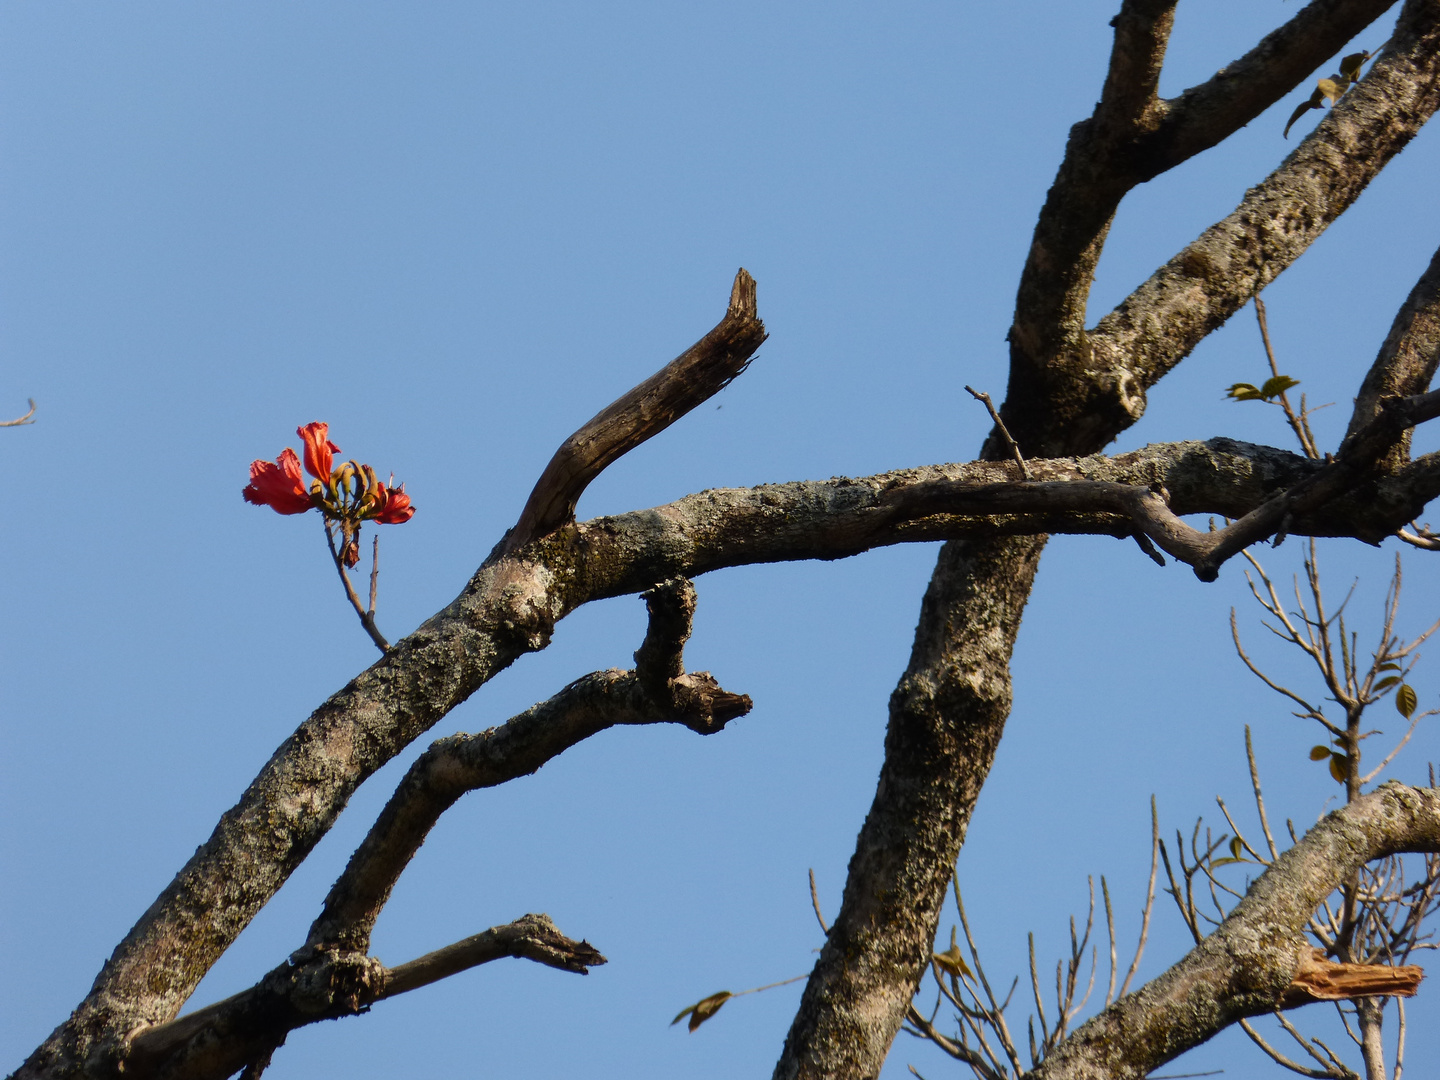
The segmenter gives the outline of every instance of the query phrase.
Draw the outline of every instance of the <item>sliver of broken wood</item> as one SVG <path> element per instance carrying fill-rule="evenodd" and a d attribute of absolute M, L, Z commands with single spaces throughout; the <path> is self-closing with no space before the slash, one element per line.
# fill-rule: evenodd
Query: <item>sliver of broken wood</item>
<path fill-rule="evenodd" d="M 1282 997 L 1281 1008 L 1290 1008 L 1315 1002 L 1386 996 L 1411 997 L 1415 995 L 1423 978 L 1423 968 L 1414 965 L 1396 966 L 1334 962 L 1326 959 L 1323 949 L 1312 949 L 1302 958 L 1301 965 Z"/>

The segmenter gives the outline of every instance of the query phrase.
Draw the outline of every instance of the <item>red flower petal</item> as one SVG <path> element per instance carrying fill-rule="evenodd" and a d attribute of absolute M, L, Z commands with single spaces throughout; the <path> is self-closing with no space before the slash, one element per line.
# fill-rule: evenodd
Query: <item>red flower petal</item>
<path fill-rule="evenodd" d="M 377 485 L 378 498 L 377 511 L 374 515 L 374 521 L 385 524 L 396 524 L 408 522 L 413 516 L 415 511 L 402 483 L 399 487 L 391 489 L 382 484 Z"/>
<path fill-rule="evenodd" d="M 245 501 L 258 505 L 268 505 L 279 513 L 288 515 L 302 513 L 312 508 L 311 497 L 304 487 L 298 456 L 288 447 L 281 452 L 275 463 L 256 459 L 250 466 L 250 482 L 242 491 Z"/>
<path fill-rule="evenodd" d="M 305 442 L 304 461 L 306 469 L 312 476 L 323 481 L 329 481 L 333 465 L 333 454 L 340 452 L 340 448 L 328 440 L 328 424 L 323 422 L 313 422 L 297 429 L 297 434 Z"/>

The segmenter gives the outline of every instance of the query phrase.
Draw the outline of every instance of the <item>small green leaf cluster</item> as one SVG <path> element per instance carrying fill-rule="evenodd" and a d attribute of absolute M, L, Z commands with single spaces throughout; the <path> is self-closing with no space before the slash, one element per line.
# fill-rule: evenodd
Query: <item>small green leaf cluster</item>
<path fill-rule="evenodd" d="M 1230 837 L 1228 846 L 1230 853 L 1228 857 L 1212 860 L 1210 864 L 1212 868 L 1239 863 L 1244 863 L 1254 861 L 1243 857 L 1244 843 L 1239 836 Z M 1223 834 L 1216 845 L 1223 842 L 1226 838 Z"/>
<path fill-rule="evenodd" d="M 1238 382 L 1229 387 L 1225 393 L 1228 398 L 1238 401 L 1259 401 L 1272 402 L 1290 389 L 1299 385 L 1301 381 L 1285 375 L 1277 375 L 1265 381 L 1260 387 L 1244 382 Z"/>
<path fill-rule="evenodd" d="M 1364 51 L 1346 55 L 1341 61 L 1339 72 L 1318 80 L 1311 97 L 1295 109 L 1285 127 L 1282 137 L 1288 138 L 1288 132 L 1295 122 L 1309 110 L 1319 109 L 1327 99 L 1333 106 L 1351 86 L 1359 81 L 1361 67 L 1374 53 Z"/>

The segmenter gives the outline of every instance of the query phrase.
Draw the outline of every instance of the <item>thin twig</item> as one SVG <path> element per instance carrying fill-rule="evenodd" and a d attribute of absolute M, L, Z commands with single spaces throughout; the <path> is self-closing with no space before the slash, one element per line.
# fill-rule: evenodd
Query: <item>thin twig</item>
<path fill-rule="evenodd" d="M 984 404 L 999 432 L 1009 448 L 1019 468 L 1023 480 L 1030 480 L 1030 475 L 1027 466 L 1019 446 L 1008 430 L 995 407 L 989 393 L 979 392 L 967 385 L 963 388 L 975 398 Z"/>
<path fill-rule="evenodd" d="M 376 608 L 379 570 L 378 565 L 378 543 L 379 537 L 378 533 L 373 537 L 372 550 L 372 569 L 370 577 L 369 603 L 367 613 L 373 623 Z"/>
<path fill-rule="evenodd" d="M 372 612 L 367 612 L 363 606 L 350 581 L 340 554 L 335 544 L 332 523 L 326 518 L 325 525 L 325 533 L 331 556 L 345 590 L 348 599 L 358 616 L 362 626 L 382 654 L 387 653 L 390 647 L 388 642 L 378 630 Z M 372 575 L 372 588 L 375 581 Z"/>
<path fill-rule="evenodd" d="M 828 936 L 829 929 L 821 911 L 813 868 L 809 868 L 809 883 L 813 909 L 818 922 L 824 934 Z"/>
<path fill-rule="evenodd" d="M 1147 888 L 1147 895 L 1142 917 L 1142 927 L 1134 956 L 1120 989 L 1119 996 L 1124 997 L 1138 970 L 1147 943 L 1150 921 L 1153 910 L 1159 858 L 1160 840 L 1156 801 L 1152 795 L 1151 805 L 1152 817 L 1152 860 Z"/>
<path fill-rule="evenodd" d="M 1289 403 L 1287 394 L 1283 391 L 1279 395 L 1279 402 L 1285 414 L 1288 423 L 1301 445 L 1303 452 L 1310 458 L 1317 460 L 1320 456 L 1306 421 L 1303 399 L 1301 413 L 1297 415 Z M 1265 306 L 1263 301 L 1257 294 L 1253 299 L 1258 323 L 1272 376 L 1280 377 L 1269 333 Z"/>
<path fill-rule="evenodd" d="M 28 402 L 29 407 L 27 412 L 22 416 L 13 420 L 0 421 L 0 427 L 10 427 L 33 424 L 33 417 L 36 410 L 36 403 L 32 397 Z"/>
<path fill-rule="evenodd" d="M 1245 740 L 1247 759 L 1249 765 L 1251 781 L 1262 830 L 1272 859 L 1278 858 L 1278 849 L 1273 838 L 1268 822 L 1257 765 L 1253 749 L 1250 727 L 1245 725 Z"/>

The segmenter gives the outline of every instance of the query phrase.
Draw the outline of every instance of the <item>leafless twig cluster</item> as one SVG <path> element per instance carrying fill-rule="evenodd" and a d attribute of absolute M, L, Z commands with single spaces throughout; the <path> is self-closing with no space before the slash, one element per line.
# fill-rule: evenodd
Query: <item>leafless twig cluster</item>
<path fill-rule="evenodd" d="M 929 970 L 937 994 L 928 1018 L 912 1004 L 902 1030 L 933 1043 L 952 1057 L 967 1064 L 979 1080 L 1004 1080 L 1027 1072 L 1005 1016 L 1020 981 L 1017 975 L 1003 997 L 996 994 L 985 970 L 965 908 L 957 878 L 952 885 L 959 930 L 964 934 L 969 961 L 963 957 L 953 926 L 948 950 L 934 953 Z M 1070 953 L 1055 963 L 1052 1010 L 1047 1016 L 1046 991 L 1042 986 L 1033 933 L 1028 935 L 1029 984 L 1034 1010 L 1026 1025 L 1030 1069 L 1037 1067 L 1070 1033 L 1075 1020 L 1083 1013 L 1095 989 L 1098 949 L 1090 944 L 1095 914 L 1094 878 L 1090 878 L 1088 911 L 1082 930 L 1072 915 L 1069 922 Z M 1146 946 L 1153 907 L 1160 846 L 1158 816 L 1152 799 L 1152 856 L 1149 882 L 1136 949 L 1117 990 L 1118 964 L 1114 911 L 1107 881 L 1100 877 L 1108 942 L 1108 975 L 1103 1006 L 1107 1007 L 1127 993 L 1137 972 Z M 935 1024 L 944 1005 L 954 1010 L 954 1033 L 944 1035 Z"/>
<path fill-rule="evenodd" d="M 1345 612 L 1350 596 L 1333 612 L 1328 611 L 1313 539 L 1294 587 L 1295 610 L 1288 610 L 1270 576 L 1252 554 L 1245 553 L 1255 575 L 1246 574 L 1252 594 L 1269 617 L 1262 624 L 1284 643 L 1301 651 L 1319 675 L 1327 700 L 1319 701 L 1275 680 L 1256 665 L 1241 643 L 1235 612 L 1231 613 L 1232 637 L 1240 659 L 1265 685 L 1294 704 L 1294 716 L 1317 723 L 1328 740 L 1311 748 L 1310 759 L 1325 764 L 1351 804 L 1383 773 L 1410 739 L 1419 721 L 1440 710 L 1417 711 L 1415 692 L 1407 680 L 1418 658 L 1417 648 L 1440 627 L 1440 621 L 1409 641 L 1395 633 L 1403 580 L 1399 558 L 1385 598 L 1379 641 L 1367 657 L 1361 651 L 1357 634 L 1346 626 Z M 1404 1068 L 1405 1020 L 1403 997 L 1414 993 L 1421 973 L 1406 963 L 1416 950 L 1434 948 L 1425 920 L 1440 908 L 1440 856 L 1426 854 L 1416 877 L 1410 877 L 1403 857 L 1394 855 L 1362 867 L 1319 905 L 1306 928 L 1315 945 L 1314 964 L 1297 979 L 1294 1002 L 1333 1000 L 1343 1029 L 1361 1051 L 1366 1080 L 1399 1080 Z M 1188 842 L 1177 834 L 1175 865 L 1163 843 L 1161 849 L 1171 895 L 1197 943 L 1226 917 L 1244 893 L 1218 871 L 1243 863 L 1264 870 L 1280 855 L 1268 817 L 1248 726 L 1246 753 L 1263 844 L 1248 839 L 1223 799 L 1217 801 L 1230 831 L 1216 837 L 1198 821 Z M 1342 1080 L 1359 1076 L 1324 1039 L 1303 1031 L 1277 1010 L 1276 1022 L 1311 1062 L 1297 1062 L 1269 1043 L 1248 1020 L 1240 1023 L 1247 1034 L 1274 1062 L 1304 1076 Z M 1364 727 L 1366 710 L 1390 695 L 1409 727 L 1372 769 L 1362 767 L 1362 743 L 1382 732 Z M 1393 1072 L 1385 1057 L 1382 1039 L 1384 1013 L 1393 999 L 1398 1017 Z M 1286 822 L 1291 842 L 1300 840 L 1292 820 Z M 1327 711 L 1333 704 L 1344 715 L 1333 717 Z"/>

